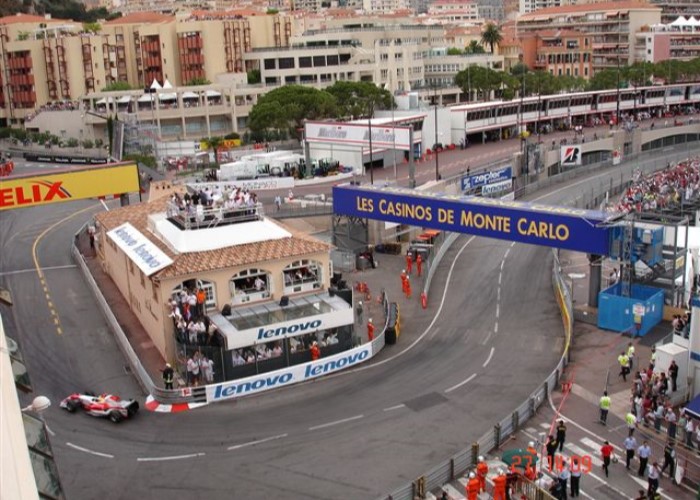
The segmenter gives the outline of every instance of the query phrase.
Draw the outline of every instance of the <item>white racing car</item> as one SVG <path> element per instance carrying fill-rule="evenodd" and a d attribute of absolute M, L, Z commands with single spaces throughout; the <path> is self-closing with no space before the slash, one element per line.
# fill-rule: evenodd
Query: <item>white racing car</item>
<path fill-rule="evenodd" d="M 89 415 L 96 417 L 108 417 L 113 423 L 118 423 L 127 418 L 133 417 L 137 412 L 139 408 L 139 403 L 135 400 L 130 400 L 122 399 L 117 396 L 109 394 L 102 394 L 98 396 L 88 393 L 84 394 L 74 393 L 61 401 L 60 407 L 72 413 L 81 408 Z"/>

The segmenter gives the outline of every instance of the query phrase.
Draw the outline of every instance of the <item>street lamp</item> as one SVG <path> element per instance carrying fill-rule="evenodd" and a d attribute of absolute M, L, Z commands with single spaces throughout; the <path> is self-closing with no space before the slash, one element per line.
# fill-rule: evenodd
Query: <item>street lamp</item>
<path fill-rule="evenodd" d="M 435 123 L 435 169 L 435 175 L 436 175 L 435 179 L 436 181 L 440 180 L 439 169 L 439 152 L 438 141 L 439 143 L 438 136 L 438 107 L 437 90 L 437 86 L 434 87 L 435 107 L 435 117 L 434 115 Z"/>

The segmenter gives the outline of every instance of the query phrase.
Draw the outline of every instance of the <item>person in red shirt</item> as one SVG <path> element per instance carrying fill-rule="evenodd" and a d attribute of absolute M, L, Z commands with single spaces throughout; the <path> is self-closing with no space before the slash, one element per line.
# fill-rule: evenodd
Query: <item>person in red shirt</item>
<path fill-rule="evenodd" d="M 410 298 L 411 296 L 411 286 L 409 278 L 407 276 L 405 284 L 405 293 L 407 298 Z"/>
<path fill-rule="evenodd" d="M 317 344 L 318 343 L 314 341 L 311 348 L 310 349 L 312 361 L 315 361 L 319 359 L 320 355 L 320 350 Z"/>
<path fill-rule="evenodd" d="M 473 472 L 469 474 L 469 479 L 466 486 L 466 496 L 467 500 L 477 500 L 480 490 L 480 481 Z"/>
<path fill-rule="evenodd" d="M 400 275 L 402 286 L 402 290 L 405 295 L 406 292 L 406 284 L 407 286 L 408 277 L 405 270 L 402 270 L 401 277 Z"/>
<path fill-rule="evenodd" d="M 418 277 L 420 277 L 422 273 L 422 258 L 420 254 L 418 254 L 416 259 L 417 273 Z"/>
<path fill-rule="evenodd" d="M 493 478 L 494 485 L 494 489 L 493 500 L 506 500 L 506 493 L 507 477 L 504 471 L 500 470 L 498 475 Z"/>
<path fill-rule="evenodd" d="M 479 481 L 480 485 L 480 491 L 486 491 L 486 477 L 488 473 L 488 466 L 485 461 L 483 456 L 479 456 L 477 465 L 476 469 L 477 473 L 477 477 Z"/>
<path fill-rule="evenodd" d="M 371 317 L 369 320 L 368 318 L 367 329 L 367 333 L 368 339 L 370 342 L 374 339 L 374 335 L 375 325 L 374 327 Z"/>
<path fill-rule="evenodd" d="M 411 275 L 413 261 L 411 252 L 406 253 L 406 272 Z"/>
<path fill-rule="evenodd" d="M 603 468 L 605 472 L 606 477 L 610 476 L 609 475 L 609 467 L 614 449 L 609 443 L 608 441 L 605 441 L 601 449 L 601 452 L 603 460 Z"/>

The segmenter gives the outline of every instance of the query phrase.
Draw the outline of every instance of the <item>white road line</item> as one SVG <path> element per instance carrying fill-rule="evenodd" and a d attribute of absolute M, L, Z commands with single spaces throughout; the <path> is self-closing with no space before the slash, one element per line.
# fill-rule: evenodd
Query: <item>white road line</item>
<path fill-rule="evenodd" d="M 107 205 L 103 199 L 100 199 L 100 201 L 106 211 L 110 211 L 109 207 Z"/>
<path fill-rule="evenodd" d="M 356 420 L 364 418 L 364 415 L 357 415 L 355 416 L 328 423 L 322 424 L 308 428 L 309 431 L 311 431 L 329 427 Z"/>
<path fill-rule="evenodd" d="M 0 276 L 7 276 L 28 273 L 36 273 L 36 267 L 31 269 L 25 269 L 12 271 L 0 272 Z M 63 269 L 76 268 L 76 265 L 71 264 L 71 265 L 52 266 L 48 267 L 40 268 L 43 273 L 43 271 L 58 270 Z"/>
<path fill-rule="evenodd" d="M 383 409 L 384 413 L 385 412 L 391 411 L 403 408 L 405 407 L 405 404 L 401 404 L 386 408 Z"/>
<path fill-rule="evenodd" d="M 573 443 L 565 443 L 564 447 L 569 450 L 580 459 L 585 456 L 590 457 L 591 462 L 593 466 L 598 467 L 602 467 L 603 463 L 601 459 L 598 458 L 594 455 Z"/>
<path fill-rule="evenodd" d="M 500 268 L 501 272 L 503 270 L 505 262 L 505 257 L 504 260 L 501 261 Z"/>
<path fill-rule="evenodd" d="M 502 280 L 502 273 L 499 273 L 499 277 L 498 282 L 499 287 L 501 286 Z"/>
<path fill-rule="evenodd" d="M 516 242 L 512 242 L 510 245 L 511 248 L 515 246 Z"/>
<path fill-rule="evenodd" d="M 474 379 L 477 375 L 476 372 L 469 377 L 463 381 L 459 383 L 454 386 L 447 389 L 443 392 L 447 393 L 451 392 L 459 388 Z"/>
<path fill-rule="evenodd" d="M 161 457 L 157 457 L 137 458 L 137 462 L 146 462 L 167 461 L 184 459 L 200 457 L 206 454 L 202 452 L 203 453 L 198 453 L 183 455 L 171 456 Z"/>
<path fill-rule="evenodd" d="M 495 351 L 495 347 L 491 347 L 491 349 L 489 355 L 487 359 L 483 364 L 482 366 L 485 368 L 488 365 L 492 358 Z"/>
<path fill-rule="evenodd" d="M 496 316 L 497 320 L 499 318 L 500 314 L 500 305 L 501 304 L 497 303 Z"/>
<path fill-rule="evenodd" d="M 67 441 L 66 445 L 74 449 L 91 454 L 92 455 L 98 456 L 106 458 L 114 458 L 114 455 L 93 451 L 73 444 Z"/>
<path fill-rule="evenodd" d="M 496 321 L 494 327 L 494 333 L 497 333 L 498 331 L 498 321 Z"/>
<path fill-rule="evenodd" d="M 282 434 L 274 436 L 241 444 L 232 446 L 227 448 L 229 451 L 242 448 L 259 444 L 263 443 L 284 438 L 289 435 L 285 433 L 286 434 Z"/>
<path fill-rule="evenodd" d="M 501 289 L 502 288 L 498 287 L 497 292 L 497 301 L 500 301 Z"/>
<path fill-rule="evenodd" d="M 636 482 L 645 489 L 648 485 L 648 482 L 642 479 L 631 473 L 627 474 Z M 658 487 L 657 491 L 662 497 L 667 499 L 669 500 L 673 500 L 673 498 L 663 493 L 663 489 Z"/>
<path fill-rule="evenodd" d="M 510 251 L 510 248 L 508 248 L 505 253 L 503 259 L 504 262 L 506 258 L 507 258 Z M 502 264 L 503 266 L 503 261 Z"/>

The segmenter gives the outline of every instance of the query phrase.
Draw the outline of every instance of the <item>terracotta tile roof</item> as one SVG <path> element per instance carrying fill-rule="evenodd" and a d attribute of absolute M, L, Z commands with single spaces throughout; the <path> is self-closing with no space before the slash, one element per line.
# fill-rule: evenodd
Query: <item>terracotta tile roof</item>
<path fill-rule="evenodd" d="M 168 199 L 164 197 L 152 202 L 124 207 L 101 213 L 96 216 L 97 221 L 104 227 L 106 232 L 128 222 L 144 235 L 173 260 L 173 264 L 152 275 L 157 280 L 193 274 L 291 257 L 302 256 L 312 253 L 329 251 L 331 246 L 323 242 L 295 232 L 286 226 L 281 225 L 293 235 L 287 238 L 234 246 L 209 251 L 178 254 L 147 230 L 148 215 L 165 211 Z"/>
<path fill-rule="evenodd" d="M 63 23 L 71 20 L 59 19 L 54 19 L 52 18 L 48 19 L 43 16 L 33 15 L 20 13 L 16 13 L 18 14 L 2 17 L 0 17 L 0 25 L 5 25 L 23 23 L 55 23 L 59 22 Z"/>
<path fill-rule="evenodd" d="M 107 25 L 136 24 L 160 23 L 171 22 L 175 21 L 175 16 L 167 15 L 156 12 L 137 12 L 103 23 Z"/>
<path fill-rule="evenodd" d="M 573 13 L 601 12 L 602 11 L 620 11 L 644 9 L 649 10 L 655 10 L 662 11 L 661 7 L 643 2 L 606 2 L 553 7 L 541 9 L 534 11 L 519 17 L 519 20 L 529 20 L 535 17 L 551 14 L 551 15 Z"/>

